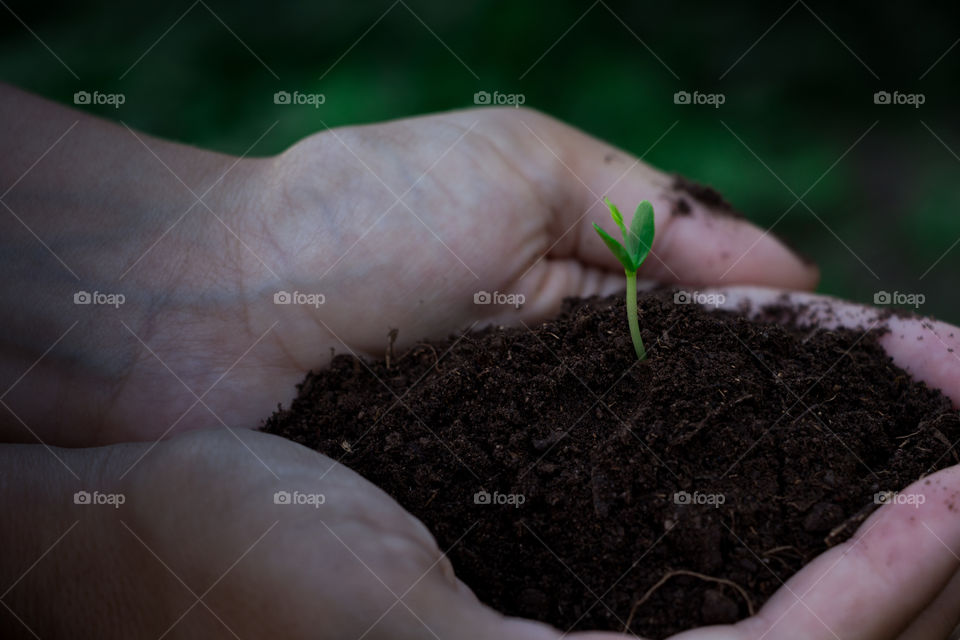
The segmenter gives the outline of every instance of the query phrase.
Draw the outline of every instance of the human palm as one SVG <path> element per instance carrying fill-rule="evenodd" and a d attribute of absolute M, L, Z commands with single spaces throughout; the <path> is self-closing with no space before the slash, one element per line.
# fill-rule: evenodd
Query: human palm
<path fill-rule="evenodd" d="M 332 460 L 281 438 L 247 430 L 199 430 L 164 441 L 132 467 L 119 487 L 127 499 L 112 528 L 126 563 L 142 568 L 137 581 L 152 585 L 151 591 L 127 591 L 117 599 L 142 616 L 125 620 L 136 625 L 127 635 L 182 638 L 389 639 L 439 638 L 540 640 L 559 636 L 543 624 L 506 618 L 479 603 L 467 587 L 455 578 L 452 567 L 425 527 L 375 486 Z M 109 633 L 100 625 L 117 623 L 99 618 L 86 631 L 96 637 Z M 128 601 L 131 593 L 150 598 L 146 601 Z"/>

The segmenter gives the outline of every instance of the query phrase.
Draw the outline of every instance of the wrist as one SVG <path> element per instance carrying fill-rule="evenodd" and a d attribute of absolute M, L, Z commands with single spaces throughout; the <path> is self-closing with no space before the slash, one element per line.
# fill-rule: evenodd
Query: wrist
<path fill-rule="evenodd" d="M 349 205 L 330 213 L 328 185 L 346 179 L 333 141 L 312 137 L 310 153 L 287 152 L 272 158 L 236 158 L 159 140 L 16 91 L 0 89 L 1 133 L 16 141 L 9 155 L 0 157 L 0 183 L 14 184 L 2 201 L 17 215 L 6 218 L 10 233 L 0 233 L 0 255 L 7 269 L 0 287 L 0 323 L 8 329 L 0 339 L 0 440 L 79 446 L 134 440 L 150 440 L 187 429 L 222 424 L 253 427 L 278 404 L 289 399 L 305 370 L 323 363 L 335 341 L 318 326 L 331 304 L 320 310 L 273 304 L 278 291 L 315 291 L 317 282 L 343 253 L 331 231 Z M 319 291 L 338 301 L 341 297 L 324 288 Z"/>
<path fill-rule="evenodd" d="M 154 417 L 152 409 L 160 404 L 166 413 L 157 419 L 162 423 L 139 436 L 155 438 L 196 400 L 177 380 L 178 376 L 190 387 L 203 386 L 194 359 L 213 351 L 229 320 L 242 320 L 242 313 L 227 305 L 228 292 L 242 291 L 259 265 L 243 245 L 257 253 L 256 215 L 265 191 L 261 187 L 272 161 L 235 158 L 158 140 L 14 91 L 0 94 L 0 112 L 33 110 L 43 117 L 11 130 L 0 124 L 0 133 L 18 137 L 12 152 L 0 160 L 0 180 L 13 185 L 2 201 L 14 215 L 6 217 L 9 233 L 0 233 L 0 251 L 7 271 L 0 285 L 0 321 L 8 329 L 0 340 L 0 387 L 7 410 L 0 412 L 0 437 L 8 441 L 31 441 L 75 445 L 115 441 L 117 432 Z M 139 407 L 126 399 L 132 377 L 142 385 L 136 394 L 149 401 Z M 63 415 L 71 416 L 70 425 L 63 425 Z"/>

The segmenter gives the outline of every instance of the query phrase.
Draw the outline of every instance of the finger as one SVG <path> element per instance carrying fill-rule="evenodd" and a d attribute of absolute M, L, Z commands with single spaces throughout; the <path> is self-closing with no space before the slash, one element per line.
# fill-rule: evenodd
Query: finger
<path fill-rule="evenodd" d="M 813 289 L 820 275 L 815 266 L 789 249 L 773 235 L 756 227 L 740 216 L 714 191 L 656 170 L 621 150 L 550 118 L 531 112 L 520 112 L 533 144 L 546 147 L 556 161 L 559 178 L 552 195 L 556 200 L 553 236 L 560 240 L 551 251 L 551 257 L 575 257 L 590 264 L 618 270 L 619 265 L 593 231 L 592 222 L 609 229 L 614 227 L 602 198 L 609 197 L 629 219 L 640 200 L 648 199 L 655 206 L 656 234 L 652 253 L 640 271 L 644 276 L 664 282 L 681 282 L 696 285 L 723 284 L 752 284 L 793 289 Z"/>
<path fill-rule="evenodd" d="M 896 503 L 884 506 L 863 524 L 853 538 L 822 555 L 788 582 L 789 589 L 781 589 L 761 611 L 760 618 L 773 629 L 801 631 L 811 638 L 848 637 L 852 638 L 895 637 L 894 630 L 902 630 L 938 596 L 960 566 L 960 522 L 955 515 L 955 501 L 960 493 L 960 468 L 949 468 L 911 485 L 901 496 L 924 496 L 923 504 Z"/>
<path fill-rule="evenodd" d="M 936 603 L 960 567 L 960 521 L 955 514 L 960 498 L 960 468 L 952 467 L 911 485 L 901 496 L 914 496 L 913 505 L 906 502 L 885 505 L 871 516 L 850 540 L 827 551 L 791 578 L 764 606 L 756 616 L 731 626 L 695 630 L 676 636 L 670 640 L 823 640 L 839 638 L 850 640 L 875 640 L 895 638 Z"/>
<path fill-rule="evenodd" d="M 887 329 L 878 341 L 897 365 L 908 372 L 915 379 L 940 390 L 952 400 L 955 406 L 960 406 L 960 328 L 942 322 L 915 316 L 898 315 L 887 309 L 853 303 L 826 296 L 747 287 L 717 289 L 726 298 L 720 308 L 746 311 L 753 317 L 776 318 L 785 314 L 800 326 L 818 326 L 828 329 L 843 327 L 862 330 L 872 329 Z"/>

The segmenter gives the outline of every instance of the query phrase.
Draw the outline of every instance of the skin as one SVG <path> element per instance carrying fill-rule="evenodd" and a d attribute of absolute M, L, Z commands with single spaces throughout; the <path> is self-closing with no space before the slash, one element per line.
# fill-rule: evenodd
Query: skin
<path fill-rule="evenodd" d="M 0 252 L 9 277 L 0 282 L 0 384 L 3 402 L 0 495 L 18 524 L 0 530 L 0 621 L 6 637 L 98 637 L 472 638 L 555 639 L 562 633 L 539 623 L 506 618 L 484 606 L 457 579 L 427 530 L 382 492 L 334 461 L 286 440 L 250 430 L 279 403 L 288 403 L 306 369 L 325 365 L 332 350 L 383 357 L 389 328 L 399 328 L 396 349 L 476 323 L 536 322 L 555 312 L 564 297 L 622 290 L 623 271 L 590 229 L 608 215 L 601 199 L 655 204 L 657 246 L 638 274 L 641 279 L 703 287 L 714 284 L 766 287 L 729 290 L 730 296 L 768 296 L 771 289 L 813 289 L 817 270 L 745 221 L 711 215 L 695 202 L 689 216 L 672 216 L 671 179 L 627 154 L 539 113 L 521 109 L 474 110 L 322 132 L 271 158 L 238 159 L 161 141 L 6 88 L 0 90 L 0 140 L 11 141 L 0 155 L 0 184 L 13 185 L 0 199 L 8 209 L 0 230 Z M 957 621 L 960 522 L 949 506 L 960 485 L 960 471 L 951 467 L 906 490 L 927 496 L 922 506 L 890 505 L 877 511 L 852 540 L 827 552 L 791 579 L 756 616 L 733 626 L 689 631 L 684 640 L 945 638 Z M 958 363 L 937 340 L 891 340 L 885 345 L 901 366 L 960 400 Z M 74 291 L 124 292 L 128 301 L 119 308 L 72 304 Z M 274 305 L 273 294 L 279 290 L 324 293 L 323 306 Z M 523 293 L 523 307 L 473 304 L 475 291 Z M 73 504 L 78 489 L 125 496 L 121 506 Z M 274 504 L 276 491 L 325 495 L 321 506 Z M 918 321 L 900 320 L 902 333 L 926 330 Z M 572 634 L 571 638 L 616 637 L 612 634 Z M 936 325 L 946 342 L 950 328 Z"/>

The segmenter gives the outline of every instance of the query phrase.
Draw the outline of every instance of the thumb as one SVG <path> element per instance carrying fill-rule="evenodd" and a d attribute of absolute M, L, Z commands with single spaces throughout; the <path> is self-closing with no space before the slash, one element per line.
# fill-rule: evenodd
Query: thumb
<path fill-rule="evenodd" d="M 794 289 L 814 289 L 819 278 L 817 267 L 795 253 L 769 232 L 760 229 L 746 220 L 713 189 L 659 171 L 627 153 L 554 119 L 535 112 L 520 110 L 518 115 L 534 145 L 541 145 L 557 163 L 555 193 L 557 201 L 553 232 L 557 242 L 548 258 L 575 258 L 587 264 L 618 271 L 620 266 L 593 231 L 592 224 L 596 223 L 607 229 L 614 226 L 602 198 L 607 197 L 629 218 L 638 203 L 646 199 L 654 205 L 656 234 L 652 252 L 640 271 L 641 276 L 663 282 L 697 285 L 724 284 L 752 284 Z"/>

